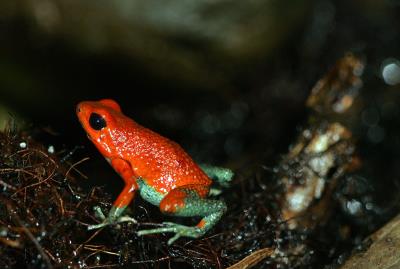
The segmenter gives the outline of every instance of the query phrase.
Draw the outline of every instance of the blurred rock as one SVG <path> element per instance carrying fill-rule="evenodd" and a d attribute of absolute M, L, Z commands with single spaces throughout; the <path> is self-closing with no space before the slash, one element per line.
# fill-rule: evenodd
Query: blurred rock
<path fill-rule="evenodd" d="M 5 25 L 16 18 L 27 21 L 28 27 L 39 39 L 48 34 L 48 38 L 61 38 L 72 45 L 91 53 L 103 53 L 111 51 L 139 61 L 142 68 L 146 68 L 162 77 L 200 84 L 206 87 L 214 87 L 218 85 L 225 85 L 235 72 L 273 52 L 291 33 L 305 21 L 307 11 L 312 1 L 308 0 L 294 1 L 267 1 L 263 0 L 241 1 L 218 0 L 214 1 L 183 1 L 171 0 L 162 2 L 153 0 L 145 1 L 123 0 L 119 1 L 35 0 L 0 1 L 0 19 Z"/>

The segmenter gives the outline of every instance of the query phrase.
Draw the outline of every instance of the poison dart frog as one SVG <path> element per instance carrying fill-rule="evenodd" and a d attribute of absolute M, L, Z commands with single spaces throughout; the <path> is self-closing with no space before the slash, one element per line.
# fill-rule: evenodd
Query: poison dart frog
<path fill-rule="evenodd" d="M 161 227 L 153 229 L 142 230 L 138 232 L 138 236 L 169 232 L 176 234 L 167 243 L 171 244 L 181 237 L 197 238 L 202 236 L 218 222 L 227 209 L 225 201 L 208 199 L 212 182 L 211 178 L 223 185 L 227 185 L 234 174 L 231 170 L 219 167 L 205 166 L 200 167 L 192 159 L 178 144 L 140 125 L 136 122 L 123 114 L 119 105 L 116 101 L 109 99 L 105 99 L 98 101 L 85 101 L 78 104 L 76 110 L 77 116 L 87 135 L 107 161 L 125 182 L 125 186 L 110 210 L 106 218 L 99 207 L 94 208 L 103 222 L 88 227 L 89 230 L 103 227 L 121 222 L 128 221 L 136 222 L 136 220 L 128 216 L 121 216 L 138 191 L 143 199 L 158 207 L 163 214 L 186 217 L 198 216 L 203 218 L 196 226 L 191 227 L 165 221 Z"/>

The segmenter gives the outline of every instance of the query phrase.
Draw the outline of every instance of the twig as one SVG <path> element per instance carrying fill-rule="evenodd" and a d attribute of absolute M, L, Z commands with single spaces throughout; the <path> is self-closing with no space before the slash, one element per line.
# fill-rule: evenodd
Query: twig
<path fill-rule="evenodd" d="M 0 185 L 2 185 L 5 187 L 3 188 L 8 188 L 12 190 L 17 190 L 17 188 L 7 183 L 0 179 Z"/>
<path fill-rule="evenodd" d="M 76 166 L 90 159 L 89 157 L 86 157 L 77 162 L 71 165 L 67 172 L 66 173 L 65 177 L 67 178 L 69 174 L 72 169 L 75 169 Z"/>
<path fill-rule="evenodd" d="M 250 268 L 254 266 L 264 259 L 269 256 L 274 252 L 274 248 L 264 248 L 254 252 L 240 261 L 233 265 L 227 268 L 228 269 L 245 269 Z"/>

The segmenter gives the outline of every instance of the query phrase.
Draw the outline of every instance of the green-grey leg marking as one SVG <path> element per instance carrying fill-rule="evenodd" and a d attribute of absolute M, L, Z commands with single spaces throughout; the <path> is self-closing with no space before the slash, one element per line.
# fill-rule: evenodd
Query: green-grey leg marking
<path fill-rule="evenodd" d="M 168 244 L 170 245 L 182 236 L 186 237 L 197 238 L 203 235 L 215 225 L 226 211 L 227 208 L 225 202 L 218 200 L 210 200 L 199 197 L 195 191 L 187 189 L 183 186 L 170 192 L 170 195 L 175 195 L 171 192 L 178 191 L 182 191 L 186 192 L 188 196 L 184 200 L 184 206 L 169 215 L 186 217 L 199 216 L 204 217 L 197 226 L 191 227 L 169 222 L 162 223 L 165 227 L 146 230 L 138 231 L 139 236 L 151 234 L 170 232 L 175 233 L 173 237 L 169 239 Z"/>
<path fill-rule="evenodd" d="M 231 180 L 234 174 L 232 170 L 225 168 L 219 167 L 203 164 L 201 164 L 200 167 L 209 177 L 213 179 L 220 184 L 220 185 L 224 187 L 228 187 Z"/>
<path fill-rule="evenodd" d="M 99 206 L 94 207 L 94 208 L 96 216 L 102 220 L 102 223 L 97 224 L 88 226 L 88 230 L 98 229 L 106 226 L 123 222 L 130 222 L 137 223 L 137 222 L 134 218 L 127 216 L 121 216 L 126 207 L 117 207 L 113 206 L 110 211 L 107 217 L 106 218 L 104 214 Z"/>
<path fill-rule="evenodd" d="M 153 187 L 147 184 L 143 179 L 136 180 L 139 187 L 140 192 L 140 196 L 145 200 L 150 203 L 158 207 L 161 201 L 164 197 L 165 195 L 156 191 Z"/>

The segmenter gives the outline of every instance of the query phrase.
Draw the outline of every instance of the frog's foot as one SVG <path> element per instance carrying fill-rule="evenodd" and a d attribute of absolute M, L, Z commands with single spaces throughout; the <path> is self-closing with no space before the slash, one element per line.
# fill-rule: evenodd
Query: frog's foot
<path fill-rule="evenodd" d="M 98 224 L 88 226 L 87 230 L 92 230 L 102 228 L 107 226 L 124 222 L 128 222 L 137 223 L 137 222 L 134 218 L 127 216 L 119 216 L 125 208 L 112 207 L 112 208 L 109 213 L 108 217 L 106 217 L 99 206 L 95 206 L 97 207 L 94 207 L 96 217 L 97 217 L 102 220 L 102 222 Z"/>
<path fill-rule="evenodd" d="M 174 223 L 170 222 L 163 222 L 164 227 L 152 229 L 138 231 L 137 234 L 140 236 L 151 234 L 153 234 L 171 232 L 176 234 L 173 237 L 168 240 L 168 245 L 172 244 L 181 237 L 187 237 L 196 238 L 201 237 L 205 233 L 204 229 L 203 229 L 196 227 L 191 227 Z"/>
<path fill-rule="evenodd" d="M 147 230 L 138 231 L 139 236 L 144 235 L 169 232 L 176 234 L 168 241 L 169 246 L 181 237 L 186 237 L 197 238 L 202 236 L 214 226 L 220 219 L 227 209 L 225 203 L 219 200 L 210 200 L 205 198 L 205 196 L 208 192 L 208 186 L 200 185 L 184 185 L 171 190 L 160 202 L 159 207 L 161 212 L 168 215 L 186 217 L 199 216 L 203 217 L 196 226 L 190 227 L 169 222 L 164 223 L 164 227 Z"/>

